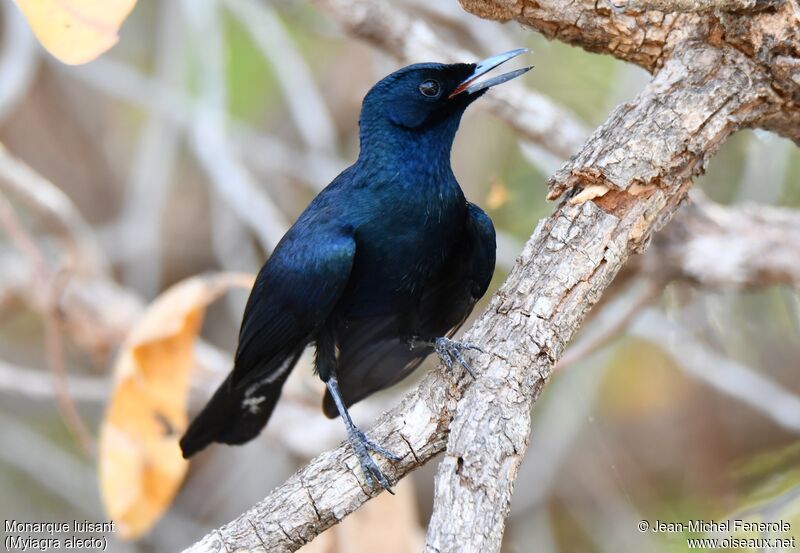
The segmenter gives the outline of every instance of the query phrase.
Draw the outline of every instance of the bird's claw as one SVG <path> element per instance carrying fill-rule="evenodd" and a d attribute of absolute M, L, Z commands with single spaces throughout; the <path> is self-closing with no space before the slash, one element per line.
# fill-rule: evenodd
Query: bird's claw
<path fill-rule="evenodd" d="M 358 459 L 366 480 L 367 484 L 370 488 L 374 486 L 374 480 L 377 480 L 381 487 L 390 493 L 394 495 L 389 482 L 369 453 L 371 451 L 380 455 L 392 461 L 398 461 L 403 458 L 397 455 L 380 445 L 368 439 L 366 435 L 361 431 L 354 428 L 349 438 Z"/>
<path fill-rule="evenodd" d="M 403 457 L 395 454 L 389 450 L 378 444 L 368 439 L 364 433 L 359 430 L 358 432 L 363 440 L 363 442 L 368 450 L 375 452 L 388 459 L 395 462 L 401 461 Z"/>
<path fill-rule="evenodd" d="M 479 346 L 469 343 L 461 342 L 444 337 L 438 337 L 433 344 L 435 350 L 448 369 L 452 370 L 454 364 L 457 363 L 466 370 L 474 380 L 476 376 L 470 365 L 464 357 L 464 351 L 469 350 L 474 350 L 482 353 L 486 353 Z"/>

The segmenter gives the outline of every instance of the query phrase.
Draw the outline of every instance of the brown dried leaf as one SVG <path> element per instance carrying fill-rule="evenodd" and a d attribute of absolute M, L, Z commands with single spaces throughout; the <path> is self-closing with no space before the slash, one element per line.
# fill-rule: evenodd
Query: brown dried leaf
<path fill-rule="evenodd" d="M 40 43 L 55 57 L 64 63 L 72 65 L 86 63 L 94 59 L 117 43 L 119 29 L 135 5 L 137 0 L 15 0 Z"/>
<path fill-rule="evenodd" d="M 156 299 L 147 309 L 126 339 L 115 365 L 115 386 L 101 427 L 98 452 L 101 495 L 109 518 L 116 521 L 120 537 L 135 538 L 149 530 L 171 503 L 186 473 L 188 462 L 182 458 L 178 441 L 187 425 L 187 404 L 191 370 L 194 365 L 194 344 L 201 327 L 206 307 L 231 287 L 252 288 L 253 277 L 245 274 L 222 273 L 192 277 L 173 286 Z"/>

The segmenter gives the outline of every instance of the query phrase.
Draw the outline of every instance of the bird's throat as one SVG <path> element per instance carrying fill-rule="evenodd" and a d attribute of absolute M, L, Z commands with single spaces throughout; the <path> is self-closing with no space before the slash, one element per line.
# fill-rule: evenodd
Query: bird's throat
<path fill-rule="evenodd" d="M 409 128 L 398 125 L 385 118 L 361 121 L 359 163 L 377 163 L 383 165 L 403 166 L 413 169 L 420 169 L 424 171 L 431 167 L 440 168 L 446 166 L 449 170 L 451 150 L 461 117 L 461 112 L 452 114 L 448 117 L 417 128 Z"/>

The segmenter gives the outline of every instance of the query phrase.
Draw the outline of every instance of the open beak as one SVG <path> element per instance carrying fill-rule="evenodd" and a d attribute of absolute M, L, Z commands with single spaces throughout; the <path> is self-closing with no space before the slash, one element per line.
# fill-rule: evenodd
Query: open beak
<path fill-rule="evenodd" d="M 468 94 L 472 94 L 515 78 L 529 71 L 534 66 L 529 66 L 506 73 L 478 82 L 478 79 L 500 65 L 513 58 L 530 51 L 526 48 L 521 48 L 493 56 L 482 61 L 477 64 L 472 74 L 462 82 L 458 86 L 449 96 L 449 99 L 464 92 Z"/>

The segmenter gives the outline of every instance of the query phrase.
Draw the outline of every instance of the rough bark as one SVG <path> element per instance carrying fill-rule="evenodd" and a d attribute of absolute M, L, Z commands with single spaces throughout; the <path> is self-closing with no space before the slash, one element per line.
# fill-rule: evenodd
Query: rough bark
<path fill-rule="evenodd" d="M 800 140 L 800 7 L 797 0 L 788 0 L 778 7 L 754 15 L 716 12 L 706 13 L 668 13 L 657 11 L 646 11 L 638 13 L 617 13 L 608 3 L 591 0 L 459 0 L 466 10 L 481 17 L 501 21 L 516 21 L 537 30 L 547 37 L 579 46 L 589 51 L 608 54 L 639 65 L 653 73 L 663 66 L 676 50 L 691 42 L 703 42 L 723 50 L 737 50 L 751 62 L 748 69 L 756 79 L 768 79 L 775 93 L 764 110 L 748 124 L 777 132 L 796 141 Z"/>
<path fill-rule="evenodd" d="M 449 445 L 437 477 L 434 513 L 429 530 L 428 551 L 495 551 L 499 547 L 516 472 L 527 445 L 530 409 L 560 355 L 585 316 L 631 253 L 641 250 L 653 232 L 669 219 L 687 190 L 690 180 L 725 137 L 768 105 L 770 93 L 765 83 L 748 77 L 740 65 L 750 63 L 740 52 L 720 50 L 698 42 L 684 45 L 632 104 L 618 108 L 572 161 L 552 179 L 552 189 L 596 185 L 613 188 L 603 196 L 577 205 L 566 201 L 537 227 L 507 280 L 465 338 L 489 352 L 474 359 L 479 378 L 474 382 L 434 371 L 392 411 L 383 416 L 369 435 L 405 457 L 398 463 L 378 461 L 392 481 L 400 478 Z M 356 462 L 347 446 L 320 455 L 252 509 L 206 537 L 186 551 L 232 551 L 261 548 L 271 551 L 293 551 L 367 501 L 374 492 L 364 489 Z"/>
<path fill-rule="evenodd" d="M 610 0 L 616 9 L 627 11 L 637 11 L 656 10 L 664 12 L 707 12 L 718 11 L 738 13 L 751 13 L 764 10 L 773 9 L 781 4 L 781 0 L 627 0 L 619 3 Z"/>

